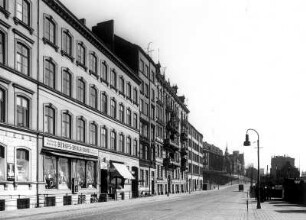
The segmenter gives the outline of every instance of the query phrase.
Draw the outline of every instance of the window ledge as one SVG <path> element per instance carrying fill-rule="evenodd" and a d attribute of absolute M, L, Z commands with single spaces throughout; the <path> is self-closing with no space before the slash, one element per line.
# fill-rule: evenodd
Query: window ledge
<path fill-rule="evenodd" d="M 65 51 L 63 50 L 61 50 L 61 55 L 66 57 L 72 61 L 70 62 L 74 62 L 74 58 L 69 54 Z"/>
<path fill-rule="evenodd" d="M 34 31 L 34 29 L 32 28 L 27 24 L 20 20 L 16 17 L 13 18 L 15 24 L 17 25 L 21 25 L 22 26 L 29 31 L 30 34 L 32 35 Z"/>
<path fill-rule="evenodd" d="M 1 12 L 6 16 L 4 17 L 8 18 L 10 14 L 10 12 L 5 9 L 6 8 L 0 7 L 0 12 Z"/>
<path fill-rule="evenodd" d="M 119 90 L 119 94 L 123 96 L 124 98 L 125 96 L 124 92 L 120 91 Z"/>
<path fill-rule="evenodd" d="M 111 89 L 114 89 L 117 93 L 117 88 L 115 86 L 111 85 L 110 84 Z"/>
<path fill-rule="evenodd" d="M 55 44 L 50 41 L 44 37 L 43 36 L 43 40 L 42 38 L 44 44 L 47 44 L 55 49 L 56 52 L 58 52 L 59 47 Z"/>
<path fill-rule="evenodd" d="M 107 81 L 102 78 L 101 79 L 100 81 L 104 83 L 108 86 L 109 84 Z"/>
<path fill-rule="evenodd" d="M 76 64 L 76 65 L 81 67 L 82 68 L 83 68 L 86 72 L 88 68 L 83 64 L 79 61 L 77 59 Z"/>
<path fill-rule="evenodd" d="M 89 70 L 89 74 L 95 76 L 98 80 L 99 77 L 97 73 L 98 72 L 95 72 L 91 70 Z"/>

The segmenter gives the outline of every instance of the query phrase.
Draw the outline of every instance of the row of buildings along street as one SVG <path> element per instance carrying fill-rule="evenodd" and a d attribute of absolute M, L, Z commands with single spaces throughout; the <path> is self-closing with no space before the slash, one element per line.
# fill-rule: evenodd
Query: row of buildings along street
<path fill-rule="evenodd" d="M 188 121 L 189 110 L 184 96 L 178 94 L 178 86 L 169 82 L 166 78 L 160 63 L 154 61 L 140 46 L 114 34 L 114 21 L 108 21 L 99 23 L 91 29 L 87 28 L 85 19 L 79 19 L 58 0 L 2 0 L 0 4 L 0 211 L 48 206 L 59 206 L 117 199 L 128 199 L 151 195 L 162 195 L 208 189 L 234 175 L 242 175 L 244 171 L 244 156 L 238 152 L 223 154 L 221 149 L 204 141 L 205 136 Z"/>

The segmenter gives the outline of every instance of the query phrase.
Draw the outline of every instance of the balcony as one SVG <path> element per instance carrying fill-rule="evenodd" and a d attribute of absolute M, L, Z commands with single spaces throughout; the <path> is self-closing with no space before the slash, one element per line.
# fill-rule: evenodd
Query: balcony
<path fill-rule="evenodd" d="M 187 147 L 183 147 L 185 148 L 181 148 L 181 152 L 179 153 L 181 153 L 181 157 L 183 157 L 188 154 L 188 150 Z"/>
<path fill-rule="evenodd" d="M 168 157 L 166 158 L 164 158 L 163 161 L 163 166 L 167 169 L 175 169 L 179 167 L 180 167 L 181 163 L 180 165 L 180 162 L 173 160 Z"/>
<path fill-rule="evenodd" d="M 173 134 L 177 134 L 179 132 L 179 128 L 178 123 L 174 122 L 176 121 L 171 120 L 167 122 L 166 129 L 172 133 Z"/>
<path fill-rule="evenodd" d="M 166 138 L 168 139 L 164 139 L 164 148 L 167 149 L 168 149 L 174 152 L 177 151 L 178 151 L 179 147 L 179 146 L 178 142 L 174 142 L 176 141 L 169 139 L 171 138 Z"/>
<path fill-rule="evenodd" d="M 186 132 L 182 132 L 181 135 L 180 139 L 181 137 L 181 142 L 185 142 L 188 141 L 188 134 Z"/>

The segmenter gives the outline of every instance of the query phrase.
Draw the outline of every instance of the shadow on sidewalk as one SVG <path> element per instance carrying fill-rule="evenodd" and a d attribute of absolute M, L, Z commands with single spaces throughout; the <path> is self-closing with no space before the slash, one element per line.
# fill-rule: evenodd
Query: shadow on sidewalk
<path fill-rule="evenodd" d="M 306 210 L 276 210 L 276 212 L 283 213 L 297 213 L 306 214 Z"/>

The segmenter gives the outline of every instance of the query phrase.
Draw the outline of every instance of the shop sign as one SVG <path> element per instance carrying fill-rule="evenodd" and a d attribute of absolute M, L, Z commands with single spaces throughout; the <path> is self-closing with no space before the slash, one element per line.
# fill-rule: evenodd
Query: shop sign
<path fill-rule="evenodd" d="M 58 140 L 49 138 L 44 138 L 44 146 L 50 148 L 62 150 L 73 152 L 81 154 L 85 154 L 94 156 L 98 156 L 98 149 L 95 149 L 87 147 L 81 145 L 73 144 L 71 143 Z"/>

